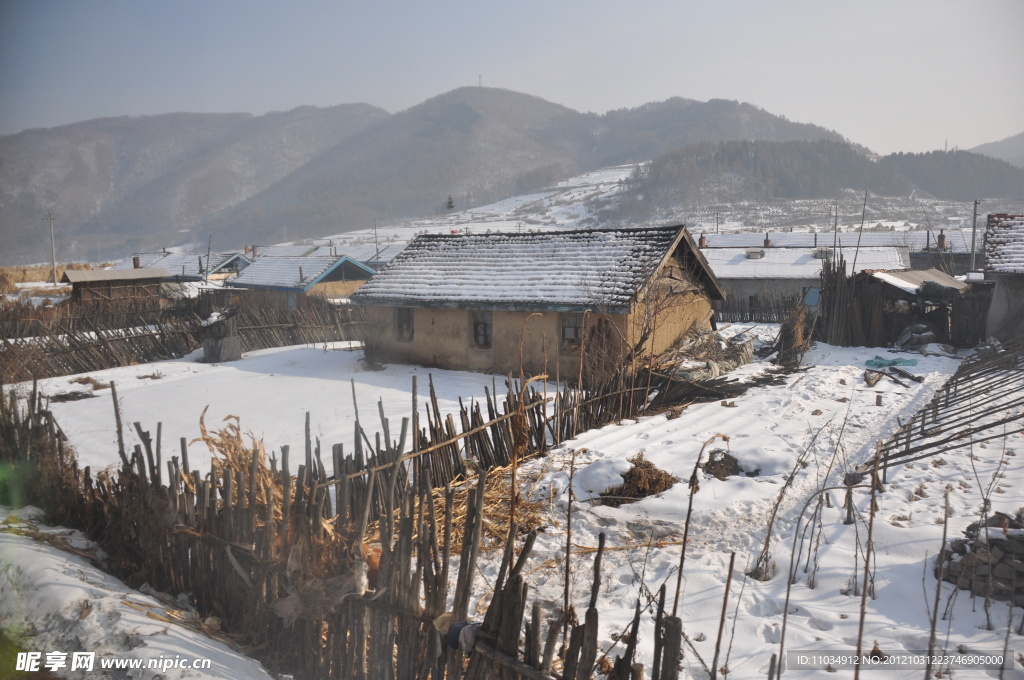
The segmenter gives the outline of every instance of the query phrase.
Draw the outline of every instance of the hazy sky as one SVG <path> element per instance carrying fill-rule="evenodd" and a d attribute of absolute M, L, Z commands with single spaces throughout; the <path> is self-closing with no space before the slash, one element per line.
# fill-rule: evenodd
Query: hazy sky
<path fill-rule="evenodd" d="M 262 113 L 299 106 L 367 102 L 395 112 L 460 86 L 482 84 L 532 94 L 580 111 L 605 112 L 678 96 L 695 99 L 723 98 L 746 101 L 794 121 L 819 123 L 881 153 L 969 147 L 1024 132 L 1024 0 L 777 0 L 679 0 L 655 1 L 553 0 L 408 2 L 328 0 L 0 0 L 0 135 L 105 116 L 158 114 L 177 111 Z"/>

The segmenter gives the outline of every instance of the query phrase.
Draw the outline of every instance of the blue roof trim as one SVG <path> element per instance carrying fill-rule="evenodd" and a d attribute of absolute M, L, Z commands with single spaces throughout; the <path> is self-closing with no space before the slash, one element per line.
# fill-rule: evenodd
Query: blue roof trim
<path fill-rule="evenodd" d="M 363 270 L 371 276 L 375 275 L 377 271 L 359 261 L 353 259 L 346 255 L 341 258 L 333 265 L 326 270 L 309 284 L 304 290 L 307 290 L 321 281 L 326 276 L 345 263 L 350 263 Z"/>

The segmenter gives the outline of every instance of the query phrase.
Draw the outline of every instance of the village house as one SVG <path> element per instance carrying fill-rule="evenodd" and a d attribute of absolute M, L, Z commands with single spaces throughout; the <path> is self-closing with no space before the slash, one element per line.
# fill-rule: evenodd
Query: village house
<path fill-rule="evenodd" d="M 259 257 L 304 257 L 313 254 L 317 249 L 316 245 L 273 245 L 265 246 L 257 245 L 247 246 L 245 250 L 246 255 L 251 259 L 255 259 Z"/>
<path fill-rule="evenodd" d="M 158 268 L 165 271 L 165 282 L 176 282 L 219 281 L 235 275 L 250 263 L 250 259 L 238 252 L 192 254 L 170 253 L 165 251 L 158 253 L 136 253 L 117 262 L 109 268 L 113 270 L 144 269 Z"/>
<path fill-rule="evenodd" d="M 166 270 L 156 268 L 140 269 L 106 270 L 66 270 L 61 281 L 72 285 L 71 301 L 76 303 L 105 302 L 127 300 L 137 301 L 148 300 L 158 304 L 161 297 L 161 282 L 169 275 Z"/>
<path fill-rule="evenodd" d="M 1024 215 L 993 214 L 988 216 L 985 238 L 986 258 L 985 273 L 986 279 L 994 281 L 995 285 L 989 309 L 986 332 L 989 336 L 1005 342 L 1024 338 Z"/>
<path fill-rule="evenodd" d="M 972 286 L 936 269 L 922 270 L 880 271 L 862 271 L 854 277 L 854 303 L 850 311 L 863 329 L 865 346 L 904 346 L 911 335 L 926 333 L 929 342 L 949 343 L 964 347 L 976 344 L 983 330 L 983 313 L 980 324 L 971 320 L 979 317 L 968 313 L 971 300 L 968 296 Z M 915 331 L 917 325 L 927 326 Z"/>
<path fill-rule="evenodd" d="M 365 309 L 365 347 L 369 360 L 405 362 L 445 368 L 530 376 L 542 374 L 563 379 L 597 379 L 629 357 L 661 353 L 689 330 L 713 327 L 711 300 L 723 299 L 722 289 L 684 226 L 649 228 L 419 236 L 350 298 Z"/>
<path fill-rule="evenodd" d="M 226 252 L 207 254 L 169 254 L 153 263 L 150 267 L 157 267 L 167 270 L 170 274 L 169 280 L 176 282 L 191 282 L 225 280 L 237 274 L 249 265 L 250 260 L 240 253 L 236 252 Z"/>
<path fill-rule="evenodd" d="M 165 251 L 154 253 L 135 253 L 116 262 L 108 268 L 116 270 L 146 268 L 151 267 L 159 260 L 169 254 Z"/>
<path fill-rule="evenodd" d="M 817 305 L 823 263 L 828 260 L 837 260 L 842 256 L 849 274 L 865 270 L 909 269 L 909 255 L 906 248 L 891 247 L 831 248 L 774 247 L 770 243 L 766 246 L 741 248 L 728 247 L 702 248 L 701 251 L 727 295 L 729 312 L 750 311 L 774 307 L 790 311 L 802 302 L 812 309 Z"/>
<path fill-rule="evenodd" d="M 384 265 L 400 253 L 405 246 L 405 242 L 376 244 L 372 243 L 364 243 L 356 245 L 350 244 L 336 244 L 330 242 L 320 246 L 311 254 L 320 255 L 346 256 L 367 265 L 376 271 L 380 270 Z"/>
<path fill-rule="evenodd" d="M 332 298 L 347 298 L 374 274 L 374 269 L 347 257 L 321 256 L 259 256 L 235 278 L 228 281 L 226 285 L 230 287 L 258 291 L 272 299 L 294 308 L 303 306 L 308 295 Z"/>
<path fill-rule="evenodd" d="M 970 268 L 972 237 L 970 226 L 963 228 L 956 224 L 937 229 L 885 230 L 846 230 L 839 233 L 825 232 L 792 231 L 785 227 L 783 231 L 706 233 L 699 236 L 701 248 L 761 248 L 766 239 L 771 247 L 812 249 L 840 247 L 847 251 L 857 247 L 897 247 L 906 255 L 904 262 L 905 268 L 922 269 L 936 268 L 951 275 L 962 275 Z M 976 262 L 980 266 L 985 259 L 980 236 L 974 245 Z"/>

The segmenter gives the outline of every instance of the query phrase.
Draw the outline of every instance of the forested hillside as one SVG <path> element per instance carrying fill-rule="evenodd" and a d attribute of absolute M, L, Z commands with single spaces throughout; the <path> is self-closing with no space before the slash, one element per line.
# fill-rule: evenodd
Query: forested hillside
<path fill-rule="evenodd" d="M 466 87 L 434 97 L 348 139 L 261 194 L 207 221 L 213 234 L 255 229 L 261 239 L 281 238 L 280 225 L 287 224 L 291 238 L 369 227 L 374 221 L 431 215 L 443 211 L 449 194 L 458 209 L 480 205 L 547 186 L 580 172 L 626 162 L 644 161 L 680 145 L 706 140 L 745 139 L 842 139 L 837 133 L 812 125 L 792 123 L 748 104 L 722 100 L 703 102 L 675 99 L 602 115 L 584 114 L 533 96 L 494 88 Z"/>
<path fill-rule="evenodd" d="M 49 231 L 42 220 L 49 209 L 55 214 L 59 249 L 63 257 L 101 259 L 138 250 L 172 245 L 206 237 L 190 231 L 210 214 L 252 196 L 347 137 L 388 115 L 383 109 L 361 104 L 324 108 L 308 107 L 256 117 L 246 114 L 173 114 L 99 119 L 56 128 L 33 130 L 0 137 L 0 230 L 4 243 L 0 258 L 4 264 L 49 258 Z"/>
<path fill-rule="evenodd" d="M 916 187 L 936 197 L 965 201 L 987 197 L 1024 198 L 1024 169 L 994 158 L 968 151 L 936 151 L 918 154 L 895 154 L 884 157 L 879 165 L 907 178 Z"/>
<path fill-rule="evenodd" d="M 1005 161 L 1020 168 L 1024 168 L 1024 131 L 1018 134 L 995 142 L 986 143 L 970 149 L 971 151 Z"/>
<path fill-rule="evenodd" d="M 452 194 L 458 210 L 544 187 L 576 173 L 614 163 L 642 161 L 688 143 L 734 139 L 842 139 L 837 133 L 812 125 L 792 123 L 753 106 L 725 100 L 704 102 L 676 99 L 598 115 L 581 113 L 533 96 L 493 88 L 469 87 L 442 94 L 395 115 L 365 104 L 320 109 L 309 107 L 262 116 L 189 114 L 96 120 L 48 130 L 34 130 L 0 138 L 0 231 L 11 246 L 0 253 L 4 263 L 45 259 L 49 254 L 48 232 L 42 219 L 48 209 L 56 213 L 59 256 L 94 260 L 212 238 L 215 247 L 224 248 L 335 233 L 384 221 L 437 214 Z"/>
<path fill-rule="evenodd" d="M 872 163 L 866 150 L 819 126 L 792 122 L 746 103 L 717 99 L 703 102 L 679 98 L 601 114 L 583 113 L 528 95 L 495 88 L 463 87 L 394 114 L 366 104 L 303 108 L 260 116 L 244 114 L 171 114 L 138 118 L 109 118 L 0 137 L 0 265 L 48 259 L 49 234 L 44 217 L 54 211 L 59 258 L 98 260 L 188 243 L 224 249 L 332 234 L 444 213 L 449 195 L 458 211 L 537 190 L 583 172 L 632 162 L 642 167 L 613 213 L 601 212 L 604 219 L 650 219 L 666 208 L 705 206 L 714 202 L 831 197 L 845 188 L 899 196 L 916 191 L 951 199 L 1024 196 L 1024 170 L 969 152 L 896 155 Z"/>
<path fill-rule="evenodd" d="M 901 196 L 916 191 L 936 198 L 963 201 L 987 197 L 1024 198 L 1024 170 L 978 154 L 962 151 L 891 155 L 874 162 L 847 143 L 825 140 L 808 142 L 735 141 L 692 145 L 655 157 L 649 165 L 637 170 L 621 202 L 620 215 L 636 219 L 651 216 L 672 207 L 744 201 L 833 197 L 846 189 L 866 190 L 882 196 Z"/>

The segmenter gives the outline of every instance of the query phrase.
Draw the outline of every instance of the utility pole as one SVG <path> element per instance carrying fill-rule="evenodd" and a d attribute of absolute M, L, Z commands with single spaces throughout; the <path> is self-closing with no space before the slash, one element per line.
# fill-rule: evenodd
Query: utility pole
<path fill-rule="evenodd" d="M 970 271 L 974 271 L 976 266 L 976 246 L 977 222 L 978 206 L 981 200 L 975 199 L 974 202 L 972 229 L 972 236 L 970 260 Z"/>
<path fill-rule="evenodd" d="M 375 247 L 374 266 L 379 267 L 381 249 L 379 243 L 377 225 L 377 221 L 374 217 L 374 241 Z"/>
<path fill-rule="evenodd" d="M 55 248 L 55 242 L 53 222 L 56 219 L 52 211 L 47 211 L 47 215 L 46 219 L 49 221 L 51 240 L 52 272 L 52 281 L 56 286 L 57 282 Z"/>

